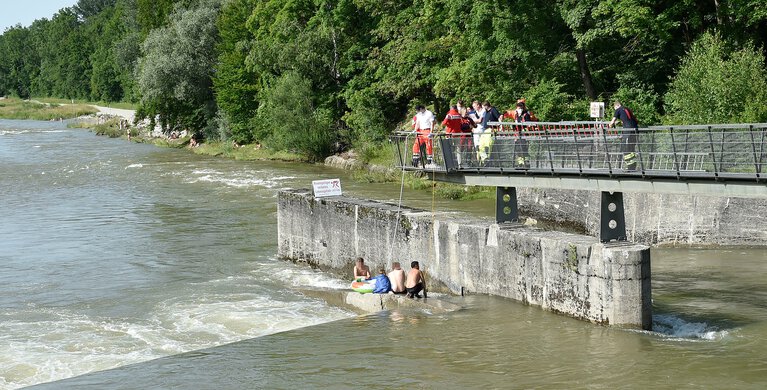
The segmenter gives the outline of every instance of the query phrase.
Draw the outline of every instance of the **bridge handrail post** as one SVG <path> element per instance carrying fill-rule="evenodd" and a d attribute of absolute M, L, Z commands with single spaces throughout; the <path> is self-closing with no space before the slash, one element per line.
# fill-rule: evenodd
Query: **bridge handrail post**
<path fill-rule="evenodd" d="M 759 171 L 757 172 L 761 173 L 761 169 L 764 163 L 763 162 L 765 143 L 765 136 L 767 132 L 763 126 L 760 132 L 761 134 L 761 139 L 759 142 L 760 147 L 759 154 Z"/>
<path fill-rule="evenodd" d="M 707 131 L 709 136 L 709 140 L 711 152 L 711 157 L 713 161 L 714 173 L 715 177 L 719 176 L 719 168 L 717 161 L 716 155 L 713 138 L 712 132 L 712 128 L 711 126 L 707 126 Z"/>
<path fill-rule="evenodd" d="M 639 161 L 640 171 L 643 176 L 644 176 L 645 171 L 645 167 L 644 162 L 642 156 L 643 156 L 641 150 L 641 132 L 637 128 L 635 151 L 636 149 L 636 157 Z"/>
<path fill-rule="evenodd" d="M 405 166 L 406 162 L 406 157 L 402 155 L 401 143 L 407 141 L 407 137 L 405 137 L 403 142 L 403 138 L 400 134 L 396 136 L 389 137 L 390 142 L 391 142 L 397 157 L 399 158 L 400 167 Z"/>
<path fill-rule="evenodd" d="M 720 148 L 720 152 L 719 165 L 720 163 L 719 171 L 722 172 L 724 171 L 724 162 L 725 142 L 726 134 L 724 130 L 722 128 L 721 133 L 722 137 L 721 138 Z"/>
<path fill-rule="evenodd" d="M 551 173 L 553 174 L 555 169 L 554 167 L 553 160 L 553 156 L 552 154 L 548 129 L 544 129 L 544 137 L 548 153 L 547 154 L 547 158 L 549 162 Z"/>
<path fill-rule="evenodd" d="M 754 129 L 753 125 L 749 125 L 749 134 L 751 138 L 751 142 L 754 160 L 755 170 L 755 177 L 758 181 L 760 174 L 760 167 L 759 160 L 757 156 L 756 145 L 756 141 L 753 133 Z"/>
<path fill-rule="evenodd" d="M 582 163 L 581 160 L 578 142 L 579 142 L 579 140 L 577 134 L 577 128 L 574 126 L 572 129 L 573 136 L 576 154 L 577 162 L 578 160 L 578 165 L 579 173 L 583 173 Z"/>
<path fill-rule="evenodd" d="M 609 129 L 609 126 L 608 128 L 602 127 L 600 131 L 602 135 L 604 148 L 605 150 L 604 155 L 605 153 L 605 160 L 607 163 L 608 170 L 610 177 L 613 174 L 611 161 L 610 160 L 609 150 L 607 138 L 607 129 Z"/>
<path fill-rule="evenodd" d="M 458 166 L 458 162 L 456 160 L 456 154 L 454 151 L 456 150 L 455 141 L 456 138 L 446 135 L 444 136 L 438 136 L 438 143 L 442 152 L 443 160 L 444 165 L 447 172 L 452 172 L 456 170 Z"/>
<path fill-rule="evenodd" d="M 678 159 L 676 144 L 674 136 L 674 128 L 669 126 L 669 130 L 672 146 L 674 165 L 675 171 L 676 169 L 677 177 L 681 176 L 680 172 L 680 168 L 679 164 Z"/>

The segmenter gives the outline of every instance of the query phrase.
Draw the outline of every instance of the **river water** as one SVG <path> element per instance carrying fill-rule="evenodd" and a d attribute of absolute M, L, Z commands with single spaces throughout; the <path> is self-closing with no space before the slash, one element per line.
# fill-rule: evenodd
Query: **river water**
<path fill-rule="evenodd" d="M 347 194 L 392 201 L 400 196 L 397 185 L 356 183 L 345 172 L 319 166 L 270 162 L 238 162 L 100 137 L 59 123 L 0 120 L 0 390 L 55 381 L 44 388 L 352 388 L 361 386 L 399 388 L 765 388 L 767 384 L 767 259 L 766 249 L 653 249 L 654 332 L 636 331 L 592 325 L 504 299 L 484 296 L 444 297 L 465 307 L 459 312 L 436 315 L 423 311 L 396 311 L 361 317 L 299 293 L 301 287 L 345 288 L 345 280 L 276 259 L 276 190 L 308 186 L 313 179 L 340 177 Z M 463 202 L 437 201 L 434 208 L 461 210 L 488 217 L 494 209 L 491 201 Z M 407 206 L 432 208 L 432 197 L 424 191 L 405 191 Z"/>

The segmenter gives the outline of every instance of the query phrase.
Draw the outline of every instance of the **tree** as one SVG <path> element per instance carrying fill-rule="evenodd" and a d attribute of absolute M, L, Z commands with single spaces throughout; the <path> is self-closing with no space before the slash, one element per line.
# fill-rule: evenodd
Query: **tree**
<path fill-rule="evenodd" d="M 118 0 L 79 0 L 72 8 L 75 13 L 83 20 L 86 20 L 103 12 L 107 9 L 115 5 Z"/>
<path fill-rule="evenodd" d="M 288 72 L 275 80 L 263 90 L 261 99 L 262 103 L 258 110 L 257 123 L 260 128 L 260 133 L 266 135 L 266 141 L 269 146 L 281 150 L 293 150 L 303 155 L 310 161 L 316 161 L 328 155 L 331 151 L 334 140 L 332 135 L 329 131 L 332 121 L 328 111 L 315 106 L 311 98 L 311 82 L 296 72 Z"/>
<path fill-rule="evenodd" d="M 260 90 L 260 81 L 259 74 L 249 69 L 246 63 L 250 42 L 254 38 L 245 25 L 256 4 L 256 0 L 234 0 L 229 2 L 224 6 L 217 22 L 220 38 L 217 48 L 218 58 L 217 71 L 213 79 L 214 87 L 216 91 L 216 101 L 221 112 L 229 123 L 229 137 L 239 143 L 249 143 L 257 138 L 253 131 L 252 120 L 255 116 L 258 105 L 258 94 Z"/>
<path fill-rule="evenodd" d="M 6 30 L 3 36 L 3 55 L 7 56 L 1 61 L 5 63 L 9 73 L 2 79 L 5 79 L 5 89 L 24 99 L 30 98 L 31 92 L 31 79 L 34 75 L 35 71 L 38 67 L 38 60 L 31 44 L 30 34 L 29 30 L 20 26 L 16 26 Z"/>
<path fill-rule="evenodd" d="M 718 34 L 706 33 L 694 44 L 684 59 L 665 96 L 667 122 L 677 124 L 760 122 L 767 121 L 767 71 L 761 51 L 749 46 L 734 50 Z"/>
<path fill-rule="evenodd" d="M 187 10 L 179 9 L 170 16 L 170 26 L 153 30 L 142 45 L 144 56 L 141 61 L 138 82 L 142 97 L 141 104 L 143 113 L 148 116 L 159 115 L 166 130 L 179 127 L 202 133 L 208 136 L 215 134 L 212 128 L 216 110 L 212 86 L 212 78 L 216 58 L 215 47 L 217 36 L 216 20 L 219 9 L 219 1 L 208 1 L 196 8 Z"/>

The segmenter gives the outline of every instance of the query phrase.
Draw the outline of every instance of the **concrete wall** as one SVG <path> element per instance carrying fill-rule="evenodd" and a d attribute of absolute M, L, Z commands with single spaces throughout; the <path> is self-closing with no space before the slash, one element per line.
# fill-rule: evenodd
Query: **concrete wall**
<path fill-rule="evenodd" d="M 350 273 L 355 257 L 363 257 L 373 270 L 381 265 L 389 269 L 392 260 L 400 261 L 405 267 L 413 260 L 419 260 L 428 276 L 430 286 L 438 282 L 454 293 L 469 292 L 502 296 L 592 322 L 650 329 L 651 324 L 651 300 L 649 247 L 629 243 L 603 246 L 594 237 L 542 230 L 520 226 L 500 226 L 490 221 L 458 218 L 445 214 L 434 215 L 423 210 L 405 209 L 398 215 L 397 206 L 347 197 L 315 199 L 307 189 L 279 192 L 278 223 L 279 256 Z"/>
<path fill-rule="evenodd" d="M 763 229 L 762 222 L 767 216 L 767 200 L 757 199 L 630 193 L 624 193 L 624 202 L 628 240 L 650 244 L 702 244 L 725 245 L 764 245 L 767 240 L 767 229 Z M 574 223 L 583 227 L 590 234 L 597 235 L 599 231 L 600 193 L 596 191 L 572 191 L 544 189 L 531 189 L 517 188 L 520 212 L 524 215 L 559 222 Z"/>

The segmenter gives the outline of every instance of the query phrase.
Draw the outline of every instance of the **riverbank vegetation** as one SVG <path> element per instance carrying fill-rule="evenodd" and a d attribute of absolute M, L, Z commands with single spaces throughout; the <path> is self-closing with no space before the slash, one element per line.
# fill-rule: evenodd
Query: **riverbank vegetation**
<path fill-rule="evenodd" d="M 262 145 L 267 153 L 288 153 L 315 162 L 328 155 L 353 148 L 365 162 L 379 159 L 388 135 L 411 116 L 414 104 L 426 104 L 441 118 L 455 99 L 486 99 L 502 110 L 523 97 L 539 118 L 549 121 L 587 119 L 589 101 L 621 100 L 636 113 L 642 126 L 662 123 L 767 122 L 767 81 L 764 50 L 767 39 L 767 3 L 760 1 L 716 2 L 629 0 L 601 1 L 563 0 L 540 2 L 481 0 L 434 0 L 382 2 L 356 0 L 80 0 L 72 7 L 64 8 L 50 18 L 7 29 L 0 37 L 0 95 L 29 96 L 135 104 L 138 118 L 158 119 L 166 132 L 185 130 L 219 146 L 214 153 L 230 154 L 225 145 Z"/>
<path fill-rule="evenodd" d="M 0 100 L 0 119 L 19 119 L 42 120 L 57 120 L 73 118 L 85 115 L 95 114 L 97 110 L 91 106 L 78 104 L 72 105 L 67 105 L 49 104 L 31 101 L 27 101 L 16 98 L 7 98 Z"/>
<path fill-rule="evenodd" d="M 127 110 L 136 110 L 138 106 L 137 103 L 123 102 L 90 101 L 82 99 L 71 99 L 48 97 L 33 97 L 29 100 L 45 103 L 63 105 L 77 104 L 80 105 L 94 105 Z"/>

